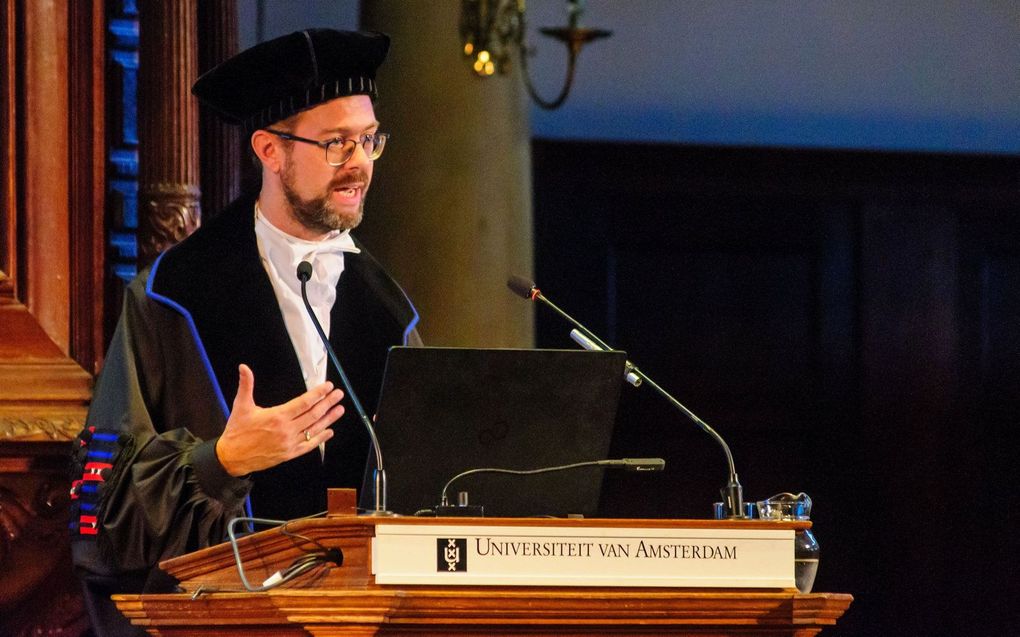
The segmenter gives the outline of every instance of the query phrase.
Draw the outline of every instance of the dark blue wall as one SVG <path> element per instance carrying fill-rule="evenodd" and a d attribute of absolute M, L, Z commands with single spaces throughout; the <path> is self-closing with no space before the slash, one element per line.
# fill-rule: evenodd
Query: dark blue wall
<path fill-rule="evenodd" d="M 614 36 L 588 46 L 581 56 L 574 91 L 562 109 L 550 112 L 532 108 L 534 137 L 645 141 L 705 144 L 967 152 L 1020 153 L 1020 3 L 1010 0 L 993 1 L 931 0 L 924 2 L 751 0 L 587 0 L 583 25 L 612 29 Z M 359 0 L 239 0 L 241 46 L 310 26 L 357 27 Z M 565 3 L 559 0 L 534 0 L 528 3 L 529 43 L 538 49 L 531 65 L 535 83 L 548 100 L 558 92 L 566 65 L 563 46 L 538 34 L 538 27 L 566 24 Z M 450 46 L 457 47 L 455 24 L 447 33 L 420 36 L 450 39 Z"/>
<path fill-rule="evenodd" d="M 589 0 L 583 24 L 614 30 L 612 38 L 591 44 L 581 56 L 574 92 L 559 112 L 533 111 L 535 137 L 594 139 L 632 139 L 681 143 L 1020 153 L 1020 2 L 932 0 L 927 2 L 747 0 Z M 564 68 L 562 46 L 536 33 L 538 27 L 566 24 L 562 1 L 536 0 L 529 3 L 531 44 L 539 48 L 532 66 L 536 82 L 551 96 L 558 88 Z"/>

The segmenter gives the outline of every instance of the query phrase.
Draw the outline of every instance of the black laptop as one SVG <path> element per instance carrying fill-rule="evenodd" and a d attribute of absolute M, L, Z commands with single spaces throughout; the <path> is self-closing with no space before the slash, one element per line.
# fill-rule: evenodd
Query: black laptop
<path fill-rule="evenodd" d="M 485 467 L 527 470 L 607 458 L 626 363 L 626 353 L 571 350 L 476 349 L 421 347 L 394 347 L 389 351 L 375 424 L 388 480 L 388 510 L 408 516 L 437 506 L 444 483 L 463 471 Z M 592 467 L 529 476 L 491 474 L 471 475 L 455 481 L 447 493 L 451 504 L 457 503 L 458 492 L 467 491 L 469 504 L 483 506 L 485 517 L 592 515 L 597 511 L 603 469 Z M 372 453 L 361 497 L 362 507 L 372 508 Z"/>

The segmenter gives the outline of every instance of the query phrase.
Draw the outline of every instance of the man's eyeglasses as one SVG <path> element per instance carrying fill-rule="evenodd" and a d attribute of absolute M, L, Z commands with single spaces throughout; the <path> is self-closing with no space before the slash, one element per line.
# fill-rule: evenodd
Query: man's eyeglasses
<path fill-rule="evenodd" d="M 357 146 L 361 145 L 370 160 L 377 160 L 383 152 L 389 134 L 383 133 L 364 134 L 357 138 L 346 138 L 340 137 L 327 141 L 322 142 L 297 136 L 281 131 L 265 128 L 266 131 L 283 139 L 312 144 L 324 148 L 326 153 L 326 160 L 329 165 L 337 167 L 347 162 L 354 154 Z"/>

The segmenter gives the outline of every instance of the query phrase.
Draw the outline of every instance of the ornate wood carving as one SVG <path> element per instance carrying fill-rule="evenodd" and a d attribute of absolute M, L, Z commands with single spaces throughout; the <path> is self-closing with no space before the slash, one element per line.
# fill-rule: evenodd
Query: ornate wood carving
<path fill-rule="evenodd" d="M 88 623 L 76 581 L 70 571 L 70 560 L 66 529 L 68 521 L 68 483 L 65 473 L 67 443 L 7 442 L 0 446 L 0 572 L 5 574 L 0 580 L 0 634 L 21 637 L 40 635 L 80 635 L 85 633 Z"/>
<path fill-rule="evenodd" d="M 141 266 L 151 262 L 159 252 L 184 238 L 199 225 L 201 216 L 199 180 L 198 115 L 196 102 L 190 93 L 190 87 L 197 76 L 198 60 L 196 36 L 197 8 L 194 0 L 167 0 L 141 4 L 140 21 L 141 35 L 139 87 L 140 186 L 139 250 Z"/>
<path fill-rule="evenodd" d="M 9 302 L 12 300 L 14 293 L 13 281 L 4 273 L 0 271 L 0 303 Z"/>
<path fill-rule="evenodd" d="M 17 411 L 10 412 L 0 417 L 0 442 L 13 440 L 24 441 L 65 441 L 73 438 L 83 427 L 85 422 L 84 413 L 77 415 L 61 412 L 49 414 L 45 410 L 37 409 L 26 409 L 24 414 L 19 416 Z"/>
<path fill-rule="evenodd" d="M 142 194 L 144 202 L 141 208 L 144 222 L 140 224 L 139 247 L 144 262 L 148 262 L 164 250 L 177 243 L 196 229 L 200 223 L 200 193 L 198 188 L 183 184 L 158 184 L 147 186 Z"/>

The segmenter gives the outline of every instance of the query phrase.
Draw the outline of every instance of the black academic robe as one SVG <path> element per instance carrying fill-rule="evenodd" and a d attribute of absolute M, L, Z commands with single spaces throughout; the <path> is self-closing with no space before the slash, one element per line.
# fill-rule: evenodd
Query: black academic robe
<path fill-rule="evenodd" d="M 345 396 L 346 415 L 336 423 L 323 460 L 317 449 L 276 467 L 240 479 L 227 475 L 215 455 L 215 444 L 225 424 L 238 383 L 238 364 L 245 363 L 254 371 L 254 401 L 263 407 L 283 403 L 306 391 L 301 371 L 270 282 L 259 258 L 254 228 L 254 197 L 241 198 L 145 270 L 127 287 L 122 313 L 94 393 L 92 404 L 72 461 L 72 552 L 98 634 L 130 634 L 108 599 L 109 593 L 153 590 L 166 585 L 157 562 L 224 541 L 227 520 L 243 514 L 246 497 L 256 518 L 291 519 L 324 511 L 327 486 L 360 487 L 369 450 L 368 437 Z M 421 343 L 414 329 L 418 317 L 406 296 L 360 243 L 361 254 L 347 253 L 331 318 L 330 340 L 364 407 L 371 410 L 377 401 L 388 347 Z M 335 371 L 330 369 L 328 378 L 341 387 Z"/>

